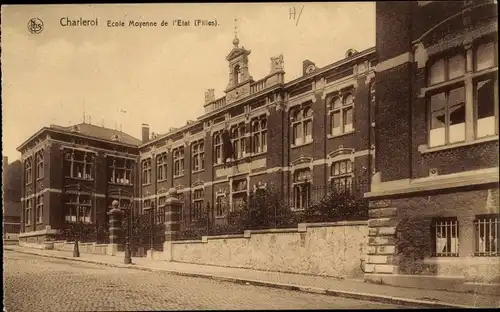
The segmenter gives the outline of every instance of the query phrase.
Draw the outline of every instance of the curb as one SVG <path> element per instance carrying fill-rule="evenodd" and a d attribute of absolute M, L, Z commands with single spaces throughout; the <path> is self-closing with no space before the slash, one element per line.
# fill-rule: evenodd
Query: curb
<path fill-rule="evenodd" d="M 429 301 L 395 297 L 354 292 L 334 290 L 289 284 L 231 277 L 218 276 L 201 273 L 194 273 L 140 266 L 133 264 L 132 265 L 109 263 L 100 261 L 83 259 L 54 255 L 41 254 L 34 252 L 13 249 L 6 247 L 4 250 L 50 258 L 81 262 L 120 268 L 132 269 L 151 272 L 164 272 L 170 274 L 181 276 L 204 278 L 220 281 L 229 282 L 240 284 L 268 287 L 294 291 L 299 291 L 307 293 L 319 294 L 338 297 L 389 304 L 411 307 L 434 308 L 464 308 L 468 309 L 477 307 Z"/>

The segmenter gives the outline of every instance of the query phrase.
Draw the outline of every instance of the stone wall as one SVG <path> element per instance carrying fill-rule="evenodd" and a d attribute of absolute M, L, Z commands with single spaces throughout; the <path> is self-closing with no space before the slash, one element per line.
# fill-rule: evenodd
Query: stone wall
<path fill-rule="evenodd" d="M 366 247 L 368 230 L 367 223 L 362 221 L 313 224 L 299 224 L 298 228 L 248 231 L 241 235 L 230 235 L 206 237 L 196 241 L 177 241 L 172 243 L 172 260 L 182 262 L 273 271 L 299 273 L 339 277 L 358 277 L 363 275 L 360 267 Z"/>
<path fill-rule="evenodd" d="M 108 244 L 86 243 L 79 243 L 78 245 L 80 253 L 97 254 L 102 255 L 106 255 L 107 253 L 108 248 Z M 53 250 L 68 251 L 73 251 L 74 247 L 74 242 L 58 241 L 57 241 L 53 243 Z"/>

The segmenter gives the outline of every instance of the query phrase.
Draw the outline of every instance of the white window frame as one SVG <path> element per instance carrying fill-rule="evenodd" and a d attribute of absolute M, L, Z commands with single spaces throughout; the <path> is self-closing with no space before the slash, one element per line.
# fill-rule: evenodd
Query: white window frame
<path fill-rule="evenodd" d="M 37 180 L 43 179 L 44 177 L 44 150 L 42 149 L 36 153 L 36 172 Z"/>
<path fill-rule="evenodd" d="M 330 177 L 329 179 L 332 190 L 341 191 L 338 186 L 344 186 L 344 190 L 348 190 L 348 194 L 352 194 L 353 190 L 354 172 L 354 161 L 351 158 L 333 161 L 330 167 Z M 345 172 L 341 172 L 341 165 L 345 163 Z M 339 168 L 338 173 L 334 172 L 337 167 Z"/>
<path fill-rule="evenodd" d="M 223 162 L 223 153 L 222 144 L 223 146 L 222 139 L 222 134 L 220 133 L 215 133 L 213 137 L 214 139 L 214 164 L 222 164 Z"/>
<path fill-rule="evenodd" d="M 111 172 L 111 179 L 110 183 L 117 184 L 128 185 L 132 185 L 132 170 L 131 161 L 126 159 L 117 157 L 118 158 L 114 158 L 110 166 Z M 123 166 L 119 166 L 121 165 L 116 163 L 119 162 L 123 163 Z"/>
<path fill-rule="evenodd" d="M 91 194 L 84 193 L 78 192 L 80 193 L 70 193 L 66 194 L 70 199 L 72 195 L 76 196 L 76 201 L 74 202 L 68 201 L 70 202 L 65 202 L 65 213 L 64 218 L 66 222 L 74 223 L 79 222 L 88 224 L 92 224 L 92 202 L 93 202 Z M 82 197 L 88 197 L 88 204 L 81 200 Z M 75 213 L 73 216 L 73 212 Z M 77 220 L 77 216 L 79 217 Z"/>
<path fill-rule="evenodd" d="M 292 137 L 292 146 L 298 146 L 310 143 L 313 141 L 313 118 L 314 112 L 311 106 L 308 105 L 303 107 L 297 108 L 292 111 L 291 125 Z M 309 128 L 310 133 L 306 133 L 308 128 Z M 296 133 L 300 130 L 300 134 Z"/>
<path fill-rule="evenodd" d="M 233 149 L 233 156 L 235 160 L 238 159 L 244 158 L 246 155 L 246 126 L 244 122 L 238 124 L 231 127 L 230 134 L 230 139 Z"/>
<path fill-rule="evenodd" d="M 70 158 L 66 157 L 65 161 L 69 162 L 69 167 L 70 171 L 69 178 L 75 179 L 92 181 L 94 178 L 94 174 L 93 170 L 94 166 L 94 162 L 92 159 L 93 153 L 77 150 L 72 150 L 70 154 Z M 80 172 L 77 168 L 82 166 L 82 170 Z M 82 156 L 82 159 L 76 159 L 77 157 Z M 91 157 L 91 159 L 88 158 Z"/>
<path fill-rule="evenodd" d="M 192 171 L 195 172 L 199 172 L 204 170 L 204 140 L 201 140 L 194 142 L 191 147 L 192 155 L 193 168 Z"/>
<path fill-rule="evenodd" d="M 267 152 L 267 117 L 264 115 L 259 117 L 255 118 L 251 121 L 252 141 L 252 152 L 255 154 L 263 153 Z"/>
<path fill-rule="evenodd" d="M 43 224 L 43 214 L 44 198 L 43 194 L 41 194 L 36 197 L 37 202 L 36 207 L 36 223 L 39 224 Z"/>
<path fill-rule="evenodd" d="M 312 170 L 308 167 L 306 168 L 301 168 L 293 170 L 292 183 L 292 188 L 293 210 L 299 211 L 304 210 L 308 208 L 311 201 L 312 189 Z M 303 181 L 298 180 L 298 177 L 301 172 L 308 172 L 310 178 Z M 305 200 L 303 199 L 305 195 Z"/>
<path fill-rule="evenodd" d="M 156 170 L 157 178 L 157 182 L 162 182 L 167 180 L 167 172 L 168 168 L 167 161 L 167 153 L 162 153 L 157 156 L 156 161 L 157 172 Z"/>
<path fill-rule="evenodd" d="M 457 52 L 447 51 L 442 54 L 435 57 L 427 64 L 427 88 L 424 89 L 427 105 L 427 125 L 428 132 L 427 145 L 429 148 L 453 146 L 460 143 L 472 142 L 498 136 L 498 57 L 497 53 L 498 43 L 495 39 L 486 40 L 481 39 Z M 462 142 L 449 142 L 449 129 L 448 114 L 446 115 L 445 128 L 445 137 L 444 144 L 431 144 L 431 138 L 432 116 L 430 100 L 432 96 L 461 87 L 462 85 L 464 89 L 465 125 L 465 138 Z M 493 116 L 484 117 L 483 124 L 487 130 L 481 135 L 480 131 L 478 111 L 478 95 L 477 86 L 479 82 L 490 80 L 493 86 L 492 99 L 493 97 Z M 478 51 L 482 46 L 492 45 L 494 54 L 490 66 L 478 70 Z M 449 60 L 457 55 L 462 55 L 465 63 L 465 70 L 463 75 L 458 75 L 450 80 L 449 73 Z M 437 82 L 431 84 L 431 71 L 434 65 L 439 62 L 443 62 L 444 66 L 443 81 Z"/>
<path fill-rule="evenodd" d="M 142 162 L 142 185 L 148 185 L 152 183 L 151 175 L 152 171 L 152 157 L 145 159 Z"/>
<path fill-rule="evenodd" d="M 329 109 L 330 127 L 330 134 L 333 136 L 337 136 L 345 134 L 353 133 L 355 131 L 354 124 L 354 104 L 355 98 L 352 90 L 341 94 L 338 94 L 330 99 Z M 334 117 L 338 114 L 339 116 L 340 124 L 337 126 L 334 121 Z M 348 110 L 351 112 L 351 122 L 347 123 Z"/>
<path fill-rule="evenodd" d="M 24 220 L 26 225 L 31 225 L 33 201 L 33 198 L 30 198 L 26 200 L 25 216 L 25 220 Z"/>
<path fill-rule="evenodd" d="M 33 160 L 32 156 L 31 156 L 27 158 L 25 162 L 25 173 L 26 183 L 24 184 L 28 185 L 32 183 L 33 179 Z"/>
<path fill-rule="evenodd" d="M 173 150 L 173 162 L 174 166 L 173 175 L 174 178 L 180 177 L 184 175 L 184 147 L 178 147 Z"/>

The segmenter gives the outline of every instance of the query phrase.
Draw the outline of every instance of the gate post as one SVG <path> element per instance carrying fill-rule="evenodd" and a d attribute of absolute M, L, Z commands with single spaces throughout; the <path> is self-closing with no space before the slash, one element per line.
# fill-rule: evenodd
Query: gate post
<path fill-rule="evenodd" d="M 121 223 L 123 215 L 123 211 L 118 208 L 119 203 L 116 199 L 112 203 L 112 209 L 107 213 L 109 216 L 109 239 L 110 241 L 108 245 L 107 251 L 107 255 L 112 255 L 112 256 L 116 255 L 118 248 L 118 237 L 121 227 Z"/>
<path fill-rule="evenodd" d="M 177 192 L 175 188 L 171 188 L 168 192 L 168 197 L 165 203 L 165 239 L 163 251 L 163 260 L 168 261 L 172 261 L 172 242 L 176 240 L 178 233 L 180 229 L 180 210 L 182 206 L 182 202 L 176 197 Z"/>

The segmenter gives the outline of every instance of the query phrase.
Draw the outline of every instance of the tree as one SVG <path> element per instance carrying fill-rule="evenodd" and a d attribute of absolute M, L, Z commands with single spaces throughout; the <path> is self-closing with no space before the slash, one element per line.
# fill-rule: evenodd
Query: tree
<path fill-rule="evenodd" d="M 307 222 L 329 222 L 336 221 L 359 220 L 363 220 L 368 218 L 368 201 L 363 198 L 353 196 L 350 192 L 340 191 L 333 189 L 317 203 L 309 207 L 305 212 L 305 218 Z"/>

